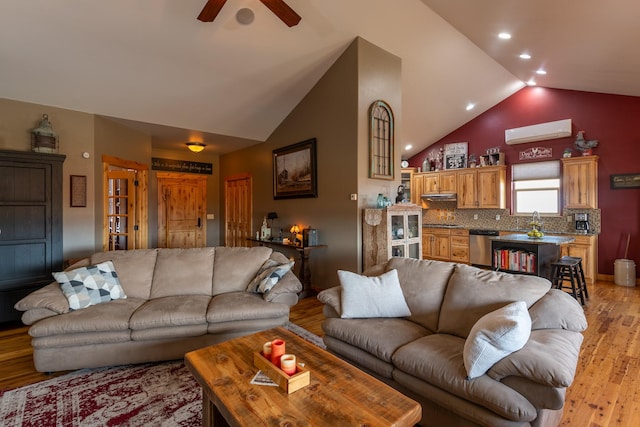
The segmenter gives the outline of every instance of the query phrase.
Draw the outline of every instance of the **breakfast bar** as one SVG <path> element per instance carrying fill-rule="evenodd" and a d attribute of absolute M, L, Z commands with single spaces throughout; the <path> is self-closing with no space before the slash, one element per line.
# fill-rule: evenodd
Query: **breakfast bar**
<path fill-rule="evenodd" d="M 536 275 L 551 280 L 552 269 L 550 264 L 560 259 L 560 246 L 574 242 L 575 238 L 567 236 L 544 236 L 536 238 L 532 238 L 524 234 L 510 234 L 502 236 L 496 236 L 491 238 L 492 253 L 492 269 L 497 270 L 520 274 Z"/>

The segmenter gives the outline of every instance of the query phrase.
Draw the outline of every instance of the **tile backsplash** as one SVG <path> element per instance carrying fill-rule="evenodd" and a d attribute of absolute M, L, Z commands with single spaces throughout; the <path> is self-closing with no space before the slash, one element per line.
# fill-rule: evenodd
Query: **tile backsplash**
<path fill-rule="evenodd" d="M 511 216 L 508 209 L 456 209 L 456 202 L 432 202 L 429 209 L 423 209 L 423 224 L 453 224 L 472 229 L 486 229 L 512 231 L 526 231 L 530 230 L 529 222 L 531 221 L 531 216 Z M 553 233 L 575 233 L 574 213 L 588 213 L 590 234 L 600 234 L 601 215 L 600 209 L 587 209 L 583 210 L 573 209 L 567 209 L 562 216 L 541 216 L 542 232 Z"/>

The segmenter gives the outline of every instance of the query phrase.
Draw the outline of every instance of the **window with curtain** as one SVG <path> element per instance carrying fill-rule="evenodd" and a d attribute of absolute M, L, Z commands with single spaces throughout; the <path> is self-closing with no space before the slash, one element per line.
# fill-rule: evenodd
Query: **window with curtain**
<path fill-rule="evenodd" d="M 561 210 L 560 171 L 560 161 L 556 160 L 552 161 L 547 161 L 512 165 L 512 181 L 514 214 L 532 214 L 535 210 L 541 214 L 554 215 L 559 215 Z"/>

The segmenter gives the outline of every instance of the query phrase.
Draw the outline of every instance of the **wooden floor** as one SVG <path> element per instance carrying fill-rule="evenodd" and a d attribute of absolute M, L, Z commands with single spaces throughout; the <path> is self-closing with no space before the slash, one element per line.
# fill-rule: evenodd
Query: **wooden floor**
<path fill-rule="evenodd" d="M 575 380 L 567 394 L 562 425 L 584 427 L 627 426 L 632 427 L 640 426 L 640 287 L 632 288 L 618 286 L 607 282 L 599 282 L 590 288 L 590 299 L 585 307 L 589 328 L 586 332 Z M 34 371 L 29 336 L 25 327 L 5 325 L 0 331 L 0 389 L 14 388 L 47 379 L 52 377 Z M 321 304 L 314 298 L 306 298 L 292 308 L 291 321 L 318 335 L 322 335 L 321 323 L 323 319 Z"/>

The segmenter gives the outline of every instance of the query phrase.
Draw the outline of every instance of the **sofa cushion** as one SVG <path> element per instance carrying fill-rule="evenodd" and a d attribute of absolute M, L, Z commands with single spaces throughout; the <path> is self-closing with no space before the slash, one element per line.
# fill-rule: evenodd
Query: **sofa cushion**
<path fill-rule="evenodd" d="M 153 280 L 151 292 L 151 298 L 160 298 L 169 296 L 192 295 L 202 295 L 211 296 L 214 258 L 215 249 L 210 247 L 204 248 L 190 248 L 186 249 L 176 248 L 168 248 L 158 250 L 156 266 L 153 275 Z"/>
<path fill-rule="evenodd" d="M 338 275 L 342 290 L 341 299 L 342 310 L 341 317 L 346 318 L 405 317 L 411 315 L 400 286 L 396 270 L 391 270 L 379 276 L 369 277 L 346 271 L 338 270 Z"/>
<path fill-rule="evenodd" d="M 498 381 L 510 376 L 519 376 L 527 378 L 533 381 L 553 387 L 569 387 L 573 381 L 578 361 L 580 349 L 584 335 L 575 331 L 557 330 L 534 330 L 525 346 L 519 351 L 511 354 L 498 362 L 489 369 L 487 375 Z"/>
<path fill-rule="evenodd" d="M 114 300 L 107 304 L 100 304 L 81 310 L 71 311 L 67 313 L 43 319 L 31 326 L 28 333 L 33 337 L 39 337 L 64 334 L 102 332 L 105 331 L 129 331 L 129 320 L 136 309 L 146 302 L 144 299 L 128 298 L 126 299 Z"/>
<path fill-rule="evenodd" d="M 465 342 L 463 352 L 463 359 L 469 380 L 475 378 L 486 373 L 488 369 L 500 360 L 515 351 L 519 350 L 526 344 L 531 332 L 531 320 L 525 303 L 520 301 L 508 305 L 485 315 L 476 322 Z"/>
<path fill-rule="evenodd" d="M 419 260 L 395 257 L 390 259 L 387 266 L 390 269 L 397 269 L 400 283 L 407 303 L 412 314 L 410 319 L 433 331 L 437 331 L 440 310 L 449 279 L 453 273 L 455 267 L 455 263 L 426 260 Z"/>
<path fill-rule="evenodd" d="M 250 282 L 256 275 L 258 271 L 263 264 L 271 255 L 273 249 L 266 247 L 217 247 L 214 263 L 214 271 L 212 293 L 213 296 L 225 293 L 244 291 Z M 216 272 L 222 272 L 222 274 L 216 274 Z"/>
<path fill-rule="evenodd" d="M 289 308 L 286 304 L 267 302 L 258 294 L 243 292 L 235 292 L 218 295 L 211 299 L 206 315 L 206 320 L 210 323 L 229 322 L 243 320 L 266 319 L 288 317 L 289 313 Z"/>
<path fill-rule="evenodd" d="M 474 324 L 484 315 L 509 303 L 523 300 L 529 307 L 545 295 L 551 287 L 551 282 L 541 277 L 525 275 L 516 275 L 500 272 L 485 270 L 461 264 L 456 264 L 455 270 L 449 281 L 441 309 L 438 327 L 438 332 L 452 334 L 462 338 L 466 338 Z"/>
<path fill-rule="evenodd" d="M 61 272 L 53 272 L 53 276 L 60 285 L 62 291 L 69 302 L 69 308 L 72 310 L 82 309 L 90 306 L 118 299 L 125 299 L 126 295 L 118 279 L 113 263 L 107 260 L 106 262 L 79 268 L 73 270 Z"/>
<path fill-rule="evenodd" d="M 325 320 L 322 324 L 323 332 L 327 335 L 342 341 L 367 352 L 384 361 L 389 363 L 395 351 L 402 346 L 431 333 L 427 329 L 409 320 L 401 318 L 346 319 L 331 318 Z"/>
<path fill-rule="evenodd" d="M 157 255 L 157 249 L 138 249 L 136 250 L 125 250 L 96 253 L 91 256 L 91 263 L 95 264 L 107 261 L 112 261 L 118 274 L 120 282 L 127 296 L 135 298 L 149 299 Z"/>
<path fill-rule="evenodd" d="M 247 292 L 262 293 L 260 294 L 268 293 L 279 281 L 285 274 L 291 270 L 294 264 L 294 261 L 288 261 L 284 263 L 280 263 L 270 258 L 265 261 L 256 275 L 249 284 L 246 289 Z"/>
<path fill-rule="evenodd" d="M 506 418 L 514 421 L 527 422 L 534 420 L 537 416 L 536 408 L 524 397 L 509 387 L 485 375 L 468 381 L 463 361 L 464 339 L 452 335 L 442 334 L 432 334 L 411 342 L 397 350 L 392 357 L 393 364 L 400 370 L 439 388 L 446 390 L 452 394 L 480 405 Z"/>
<path fill-rule="evenodd" d="M 148 301 L 135 311 L 131 317 L 130 326 L 131 330 L 139 330 L 190 325 L 201 325 L 206 323 L 206 313 L 211 297 L 200 295 L 184 295 L 159 298 Z"/>
<path fill-rule="evenodd" d="M 532 321 L 532 329 L 564 329 L 577 332 L 581 332 L 585 331 L 588 325 L 582 306 L 569 293 L 556 289 L 551 289 L 548 293 L 530 307 L 529 311 Z"/>

